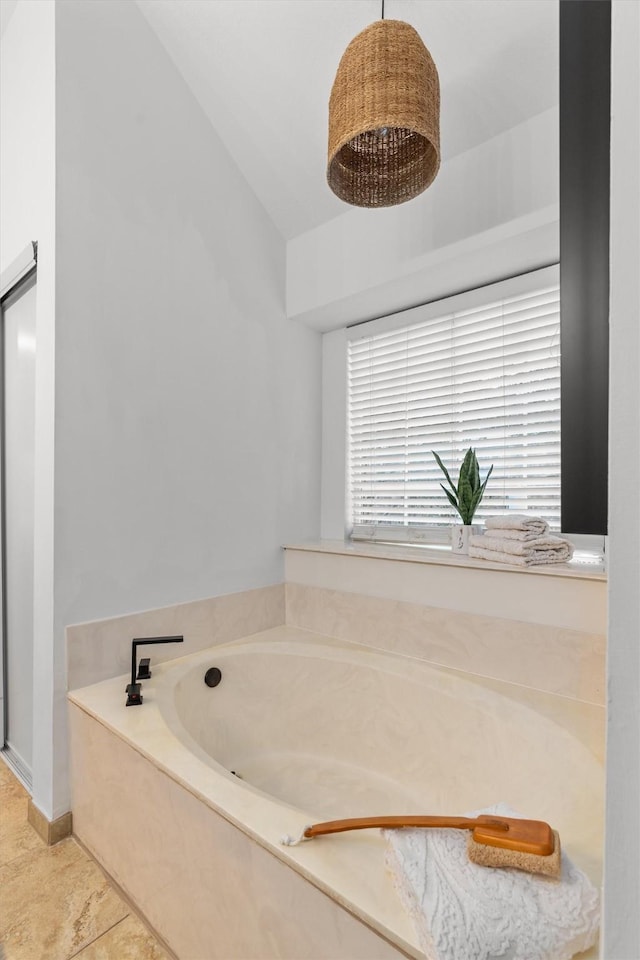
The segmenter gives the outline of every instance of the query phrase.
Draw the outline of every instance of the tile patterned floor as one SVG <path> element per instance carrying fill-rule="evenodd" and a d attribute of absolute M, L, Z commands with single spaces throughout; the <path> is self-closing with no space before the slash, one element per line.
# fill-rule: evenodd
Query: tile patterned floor
<path fill-rule="evenodd" d="M 0 960 L 141 960 L 169 960 L 166 953 L 109 883 L 97 865 L 71 837 L 49 848 L 27 822 L 27 793 L 4 762 L 0 759 Z"/>

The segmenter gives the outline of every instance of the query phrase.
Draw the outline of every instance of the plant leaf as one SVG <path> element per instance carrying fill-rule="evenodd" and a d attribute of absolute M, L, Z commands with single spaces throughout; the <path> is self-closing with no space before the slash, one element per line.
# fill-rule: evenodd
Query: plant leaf
<path fill-rule="evenodd" d="M 480 488 L 480 475 L 479 466 L 476 455 L 474 449 L 472 459 L 472 485 L 474 492 Z"/>
<path fill-rule="evenodd" d="M 471 523 L 476 510 L 482 500 L 487 483 L 493 469 L 493 465 L 491 465 L 486 476 L 484 481 L 479 488 L 474 494 L 474 498 L 472 502 L 472 506 L 469 523 Z"/>
<path fill-rule="evenodd" d="M 441 459 L 437 453 L 432 450 L 432 453 L 438 464 L 443 472 L 453 491 L 457 496 L 458 492 L 457 488 L 453 483 L 449 474 Z"/>
<path fill-rule="evenodd" d="M 471 523 L 476 510 L 482 498 L 483 494 L 483 489 L 482 487 L 477 490 L 474 493 L 471 505 L 470 514 L 470 518 L 469 523 Z"/>
<path fill-rule="evenodd" d="M 475 457 L 475 452 L 471 447 L 466 451 L 463 463 L 463 465 L 468 476 L 472 473 L 473 468 L 473 464 Z"/>
<path fill-rule="evenodd" d="M 474 456 L 472 448 L 469 448 L 466 453 L 460 468 L 459 477 L 459 481 L 458 492 L 463 483 L 468 481 L 468 482 L 472 483 L 473 469 L 473 456 Z"/>
<path fill-rule="evenodd" d="M 493 470 L 494 465 L 492 464 L 489 469 L 486 476 L 484 481 L 481 487 L 482 493 L 483 494 L 484 494 L 484 490 L 487 484 L 487 482 Z"/>
<path fill-rule="evenodd" d="M 458 490 L 459 496 L 463 485 L 468 479 L 466 470 L 463 463 L 460 468 L 458 478 Z"/>
<path fill-rule="evenodd" d="M 446 487 L 441 483 L 440 485 L 447 496 L 451 504 L 458 513 L 462 516 L 458 503 L 456 499 Z"/>
<path fill-rule="evenodd" d="M 470 523 L 469 516 L 473 495 L 472 485 L 467 475 L 461 478 L 458 496 L 460 511 L 464 523 Z"/>

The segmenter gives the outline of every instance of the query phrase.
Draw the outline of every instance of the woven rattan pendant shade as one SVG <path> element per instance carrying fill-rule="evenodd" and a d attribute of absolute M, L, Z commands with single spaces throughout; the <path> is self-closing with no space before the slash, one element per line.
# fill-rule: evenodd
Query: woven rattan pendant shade
<path fill-rule="evenodd" d="M 353 39 L 342 56 L 334 82 L 329 103 L 329 142 L 327 180 L 333 192 L 344 201 L 361 207 L 386 207 L 404 202 L 423 192 L 435 178 L 440 162 L 439 125 L 439 81 L 435 64 L 417 32 L 407 23 L 395 20 L 381 20 L 373 23 Z"/>

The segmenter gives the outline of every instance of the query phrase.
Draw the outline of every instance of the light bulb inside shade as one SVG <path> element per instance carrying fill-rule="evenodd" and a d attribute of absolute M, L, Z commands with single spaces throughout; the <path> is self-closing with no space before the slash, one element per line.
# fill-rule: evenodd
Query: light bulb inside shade
<path fill-rule="evenodd" d="M 376 134 L 380 137 L 382 138 L 386 138 L 388 134 L 388 127 L 381 127 L 376 130 Z"/>

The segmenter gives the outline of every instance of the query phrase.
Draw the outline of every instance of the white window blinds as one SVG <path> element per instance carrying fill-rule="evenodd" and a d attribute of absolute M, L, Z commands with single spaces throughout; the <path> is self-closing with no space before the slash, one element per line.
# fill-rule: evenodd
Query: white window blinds
<path fill-rule="evenodd" d="M 491 288 L 494 301 L 446 313 L 447 301 L 441 301 L 442 314 L 402 328 L 350 340 L 348 354 L 348 434 L 349 490 L 354 537 L 388 540 L 438 540 L 438 531 L 459 520 L 439 485 L 444 478 L 430 451 L 438 452 L 456 484 L 459 467 L 468 447 L 475 447 L 483 480 L 491 463 L 495 467 L 475 519 L 508 511 L 533 513 L 545 517 L 556 531 L 560 525 L 560 365 L 559 286 L 555 283 L 514 296 L 495 298 L 496 287 Z"/>

